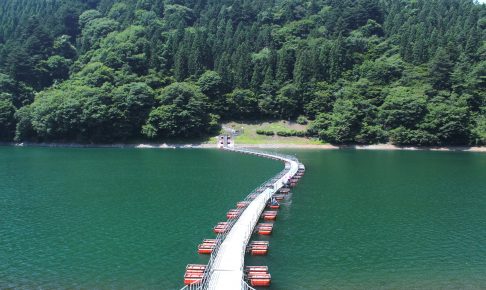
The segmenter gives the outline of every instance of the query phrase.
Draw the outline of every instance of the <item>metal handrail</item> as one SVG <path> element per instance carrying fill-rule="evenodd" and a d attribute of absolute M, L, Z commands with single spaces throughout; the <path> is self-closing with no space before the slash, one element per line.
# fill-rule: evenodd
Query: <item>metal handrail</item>
<path fill-rule="evenodd" d="M 286 167 L 273 177 L 267 180 L 247 195 L 243 201 L 247 201 L 250 202 L 262 193 L 263 193 L 269 183 L 280 179 L 291 170 L 287 165 L 287 162 L 281 159 L 287 159 L 299 162 L 296 157 L 290 155 L 286 155 L 278 153 L 268 153 L 250 149 L 238 149 L 224 148 L 227 150 L 242 153 L 244 154 L 257 155 L 261 157 L 278 159 L 285 162 Z M 180 290 L 199 290 L 208 289 L 210 276 L 214 275 L 214 271 L 213 267 L 221 245 L 232 228 L 235 223 L 237 222 L 238 218 L 227 219 L 227 231 L 220 233 L 216 236 L 217 241 L 204 272 L 203 279 L 192 284 L 184 287 Z M 251 233 L 253 229 L 250 225 L 246 231 L 247 241 L 241 246 L 245 249 L 241 252 L 245 253 L 248 242 L 251 237 Z M 255 290 L 242 279 L 242 289 L 247 290 Z M 247 208 L 247 206 L 241 210 L 240 217 Z M 260 216 L 255 214 L 253 218 L 258 219 Z"/>
<path fill-rule="evenodd" d="M 242 280 L 242 289 L 245 290 L 256 290 L 256 289 L 247 284 L 246 281 Z"/>

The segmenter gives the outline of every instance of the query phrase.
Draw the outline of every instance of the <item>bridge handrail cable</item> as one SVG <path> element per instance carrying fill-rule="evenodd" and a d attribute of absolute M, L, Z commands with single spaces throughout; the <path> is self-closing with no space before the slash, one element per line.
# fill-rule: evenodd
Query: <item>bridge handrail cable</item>
<path fill-rule="evenodd" d="M 214 269 L 218 268 L 215 262 L 217 256 L 221 245 L 233 226 L 238 221 L 238 217 L 233 219 L 227 219 L 227 230 L 222 233 L 219 233 L 216 237 L 217 242 L 212 252 L 208 263 L 204 272 L 203 279 L 192 284 L 184 287 L 180 290 L 197 290 L 208 289 L 210 277 L 214 275 Z M 287 164 L 285 159 L 298 162 L 297 158 L 293 156 L 273 152 L 269 153 L 259 151 L 251 149 L 236 149 L 224 148 L 227 150 L 252 155 L 256 155 L 267 158 L 277 159 Z M 291 170 L 286 165 L 285 168 L 271 178 L 267 180 L 257 187 L 245 197 L 244 201 L 250 202 L 264 192 L 268 185 L 280 179 Z M 241 289 L 256 290 L 250 286 L 243 280 Z M 251 236 L 250 234 L 253 230 L 250 224 L 246 230 L 246 235 L 249 239 Z M 259 219 L 260 214 L 254 214 L 252 219 Z M 246 207 L 241 210 L 240 217 L 247 208 Z M 241 247 L 246 248 L 248 241 L 248 240 Z M 246 249 L 242 249 L 243 254 Z M 215 274 L 219 276 L 219 273 Z"/>

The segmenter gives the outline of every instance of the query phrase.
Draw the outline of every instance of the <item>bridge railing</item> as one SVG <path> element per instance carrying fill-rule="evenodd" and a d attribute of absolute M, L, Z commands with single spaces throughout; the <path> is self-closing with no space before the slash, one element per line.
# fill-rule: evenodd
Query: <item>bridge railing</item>
<path fill-rule="evenodd" d="M 296 157 L 292 155 L 284 154 L 272 151 L 263 151 L 247 148 L 239 148 L 237 149 L 229 149 L 227 150 L 235 151 L 243 153 L 255 154 L 259 155 L 262 154 L 266 154 L 276 156 L 283 158 L 292 160 L 298 162 L 299 162 L 297 158 Z"/>
<path fill-rule="evenodd" d="M 246 281 L 242 280 L 242 287 L 240 287 L 244 290 L 256 290 L 256 289 L 247 284 Z"/>
<path fill-rule="evenodd" d="M 208 289 L 211 276 L 215 274 L 213 269 L 217 269 L 216 260 L 221 245 L 235 223 L 237 222 L 238 218 L 227 219 L 227 230 L 223 233 L 219 233 L 216 237 L 217 242 L 212 252 L 205 270 L 202 280 L 186 286 L 180 290 L 199 290 Z M 290 171 L 290 167 L 288 167 L 286 162 L 284 169 L 271 178 L 267 180 L 257 187 L 245 197 L 244 201 L 250 202 L 267 189 L 267 186 L 270 182 L 273 183 L 281 178 Z M 282 159 L 287 159 L 297 161 L 296 157 L 278 153 L 270 153 L 249 149 L 242 149 L 224 148 L 227 150 L 248 154 L 261 156 L 267 158 L 271 158 L 275 156 L 282 161 Z M 245 244 L 242 245 L 242 252 L 245 253 L 248 241 L 251 237 L 253 230 L 253 228 L 250 224 L 244 233 L 248 238 Z M 250 286 L 243 280 L 241 289 L 256 290 Z M 261 214 L 256 214 L 251 218 L 254 220 L 258 220 Z M 242 209 L 241 216 L 246 209 L 246 207 Z"/>
<path fill-rule="evenodd" d="M 193 286 L 193 288 L 187 288 L 190 290 L 208 289 L 209 284 L 209 280 L 212 275 L 215 275 L 214 270 L 218 268 L 218 266 L 216 262 L 216 258 L 220 249 L 220 245 L 222 244 L 226 237 L 229 232 L 238 219 L 228 219 L 228 224 L 229 230 L 224 233 L 218 234 L 216 238 L 217 239 L 217 243 L 211 255 L 208 263 L 202 280 Z M 287 170 L 284 169 L 276 175 L 263 183 L 254 190 L 248 194 L 244 200 L 250 202 L 254 199 L 252 195 L 259 195 L 263 192 L 262 189 L 265 190 L 269 181 L 274 179 L 278 177 L 279 178 L 286 174 Z M 249 225 L 244 234 L 248 237 L 248 239 L 245 244 L 242 245 L 242 252 L 245 253 L 248 241 L 254 229 Z M 254 220 L 259 220 L 260 215 L 255 214 L 253 217 Z M 244 208 L 241 214 L 242 214 L 246 208 Z"/>

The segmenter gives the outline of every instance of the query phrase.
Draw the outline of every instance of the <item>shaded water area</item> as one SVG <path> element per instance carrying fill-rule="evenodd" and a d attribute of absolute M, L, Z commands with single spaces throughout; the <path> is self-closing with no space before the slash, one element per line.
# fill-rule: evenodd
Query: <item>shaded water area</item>
<path fill-rule="evenodd" d="M 214 150 L 171 150 L 22 148 L 0 147 L 0 288 L 158 289 L 179 289 L 186 263 L 205 263 L 207 258 L 196 255 L 196 246 L 204 238 L 215 237 L 210 228 L 224 218 L 226 211 L 258 185 L 282 169 L 281 162 Z M 259 258 L 249 257 L 248 264 L 269 265 L 274 289 L 486 289 L 486 154 L 445 152 L 363 151 L 344 150 L 334 151 L 294 151 L 282 151 L 297 155 L 307 168 L 306 174 L 288 201 L 281 208 L 270 242 L 269 256 Z"/>

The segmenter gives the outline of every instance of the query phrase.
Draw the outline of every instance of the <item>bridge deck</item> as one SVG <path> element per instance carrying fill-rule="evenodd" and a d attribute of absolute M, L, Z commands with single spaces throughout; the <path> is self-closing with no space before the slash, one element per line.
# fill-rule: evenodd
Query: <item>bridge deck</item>
<path fill-rule="evenodd" d="M 244 289 L 245 285 L 243 281 L 243 277 L 244 259 L 247 245 L 250 238 L 263 210 L 264 210 L 268 201 L 285 183 L 292 176 L 298 171 L 299 165 L 297 161 L 281 156 L 263 153 L 258 153 L 240 149 L 226 149 L 228 150 L 243 153 L 248 153 L 263 157 L 277 159 L 282 161 L 289 165 L 286 173 L 279 179 L 273 183 L 273 188 L 267 188 L 252 201 L 244 211 L 233 226 L 220 246 L 219 250 L 212 266 L 209 278 L 208 289 L 213 289 L 217 290 L 222 289 Z"/>

